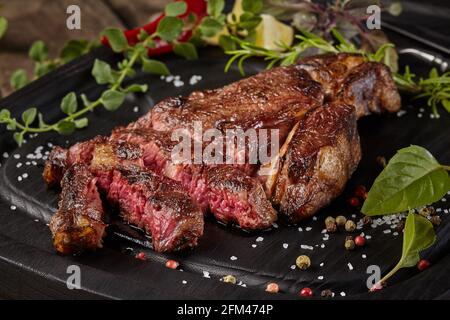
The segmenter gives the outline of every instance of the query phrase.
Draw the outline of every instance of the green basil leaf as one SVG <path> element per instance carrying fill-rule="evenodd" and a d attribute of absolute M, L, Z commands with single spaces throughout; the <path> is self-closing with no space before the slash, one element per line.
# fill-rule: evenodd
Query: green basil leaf
<path fill-rule="evenodd" d="M 405 211 L 414 208 L 432 203 L 442 198 L 450 188 L 450 179 L 447 172 L 427 150 L 419 146 L 412 146 L 399 150 L 376 179 L 361 210 L 365 214 L 370 216 L 394 213 Z"/>
<path fill-rule="evenodd" d="M 108 90 L 103 93 L 101 97 L 102 103 L 107 110 L 110 111 L 114 111 L 118 109 L 123 103 L 125 99 L 125 93 L 113 90 Z"/>
<path fill-rule="evenodd" d="M 11 116 L 10 111 L 6 109 L 2 109 L 0 112 L 0 123 L 4 123 L 9 121 Z"/>
<path fill-rule="evenodd" d="M 238 24 L 238 27 L 249 31 L 253 30 L 261 23 L 262 19 L 262 18 L 254 14 L 249 12 L 245 12 L 240 16 L 240 20 Z"/>
<path fill-rule="evenodd" d="M 401 268 L 414 266 L 419 262 L 420 258 L 419 253 L 428 248 L 435 242 L 436 236 L 433 225 L 428 219 L 420 215 L 410 212 L 407 217 L 405 224 L 403 238 L 402 255 L 399 264 Z"/>
<path fill-rule="evenodd" d="M 169 75 L 170 73 L 169 69 L 167 67 L 164 63 L 157 60 L 156 60 L 144 58 L 142 60 L 142 67 L 143 71 L 153 74 L 162 75 Z"/>
<path fill-rule="evenodd" d="M 225 6 L 225 1 L 223 0 L 207 0 L 207 12 L 209 16 L 216 17 L 220 16 Z"/>
<path fill-rule="evenodd" d="M 187 4 L 183 1 L 179 1 L 177 2 L 170 3 L 166 6 L 165 11 L 165 15 L 168 16 L 174 17 L 185 14 L 187 10 Z"/>
<path fill-rule="evenodd" d="M 257 14 L 261 12 L 263 8 L 263 1 L 261 0 L 242 0 L 242 9 L 246 12 L 251 12 Z"/>
<path fill-rule="evenodd" d="M 57 127 L 56 125 L 56 130 L 59 134 L 64 135 L 68 135 L 72 134 L 75 130 L 76 129 L 75 124 L 74 122 L 70 121 L 63 120 L 63 121 L 58 122 Z"/>
<path fill-rule="evenodd" d="M 138 40 L 141 41 L 143 41 L 149 37 L 149 35 L 144 29 L 140 29 L 138 36 Z"/>
<path fill-rule="evenodd" d="M 105 36 L 106 36 L 113 51 L 117 53 L 120 53 L 124 51 L 128 48 L 128 42 L 123 32 L 123 31 L 120 30 L 116 28 L 108 28 L 101 33 Z"/>
<path fill-rule="evenodd" d="M 24 139 L 24 132 L 15 132 L 13 135 L 13 137 L 16 142 L 19 146 L 19 147 L 22 146 Z"/>
<path fill-rule="evenodd" d="M 222 30 L 223 26 L 224 25 L 215 19 L 207 17 L 208 18 L 204 18 L 199 26 L 199 29 L 202 35 L 206 37 L 212 37 L 214 36 Z"/>
<path fill-rule="evenodd" d="M 33 60 L 37 62 L 41 62 L 47 59 L 48 57 L 48 49 L 44 42 L 40 40 L 34 42 L 29 51 L 29 57 Z"/>
<path fill-rule="evenodd" d="M 148 89 L 148 85 L 144 84 L 145 85 L 134 84 L 129 86 L 123 91 L 126 93 L 134 92 L 143 93 L 147 91 Z"/>
<path fill-rule="evenodd" d="M 107 63 L 103 61 L 96 59 L 92 70 L 92 74 L 98 84 L 105 84 L 112 83 L 114 82 L 114 78 L 112 72 L 111 66 Z"/>
<path fill-rule="evenodd" d="M 70 40 L 64 47 L 61 51 L 60 56 L 64 63 L 67 63 L 81 56 L 89 51 L 89 42 L 85 40 Z"/>
<path fill-rule="evenodd" d="M 26 71 L 22 69 L 19 69 L 14 72 L 11 77 L 10 82 L 11 87 L 15 90 L 18 90 L 26 86 L 28 83 L 29 82 Z"/>
<path fill-rule="evenodd" d="M 33 123 L 36 118 L 37 114 L 37 109 L 35 108 L 30 108 L 28 109 L 22 113 L 22 119 L 23 123 L 27 126 Z"/>
<path fill-rule="evenodd" d="M 6 18 L 2 17 L 0 17 L 0 39 L 4 36 L 8 28 L 8 22 Z"/>
<path fill-rule="evenodd" d="M 174 46 L 174 53 L 178 55 L 183 57 L 188 60 L 194 60 L 198 59 L 198 54 L 195 46 L 191 43 L 186 42 L 188 43 L 179 43 Z"/>
<path fill-rule="evenodd" d="M 157 29 L 157 33 L 160 38 L 168 42 L 169 42 L 173 41 L 177 39 L 181 33 L 183 28 L 183 21 L 180 19 L 176 17 L 170 17 L 170 16 L 162 19 L 158 25 Z"/>
<path fill-rule="evenodd" d="M 88 118 L 81 118 L 79 119 L 74 121 L 75 126 L 77 129 L 81 129 L 87 127 L 89 123 Z"/>
<path fill-rule="evenodd" d="M 68 94 L 62 99 L 61 105 L 61 109 L 65 114 L 70 115 L 76 112 L 78 107 L 78 104 L 76 94 L 73 92 L 72 92 Z"/>

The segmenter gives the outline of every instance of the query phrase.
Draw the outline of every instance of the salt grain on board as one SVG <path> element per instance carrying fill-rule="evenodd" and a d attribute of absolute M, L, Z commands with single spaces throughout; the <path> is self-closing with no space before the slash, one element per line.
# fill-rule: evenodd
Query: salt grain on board
<path fill-rule="evenodd" d="M 236 256 L 232 256 L 231 255 L 230 260 L 234 261 L 238 259 Z"/>
<path fill-rule="evenodd" d="M 256 242 L 261 242 L 265 239 L 262 237 L 258 237 L 256 240 Z"/>
<path fill-rule="evenodd" d="M 287 243 L 283 243 L 283 248 L 286 249 L 287 249 L 289 245 Z"/>
<path fill-rule="evenodd" d="M 14 205 L 11 205 L 10 208 L 10 209 L 14 211 L 18 208 Z"/>
<path fill-rule="evenodd" d="M 354 269 L 352 264 L 350 263 L 347 264 L 347 265 L 349 269 L 349 270 L 353 270 Z"/>
<path fill-rule="evenodd" d="M 309 250 L 313 250 L 314 249 L 313 246 L 305 245 L 302 244 L 300 247 L 301 247 L 301 249 Z"/>
<path fill-rule="evenodd" d="M 207 271 L 203 271 L 203 277 L 206 278 L 210 278 L 210 273 Z"/>
<path fill-rule="evenodd" d="M 312 230 L 312 227 L 306 227 L 305 230 L 308 231 Z"/>

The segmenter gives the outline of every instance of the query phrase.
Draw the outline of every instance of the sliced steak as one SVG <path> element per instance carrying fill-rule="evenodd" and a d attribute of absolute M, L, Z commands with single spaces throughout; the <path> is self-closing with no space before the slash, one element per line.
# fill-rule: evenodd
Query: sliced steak
<path fill-rule="evenodd" d="M 297 130 L 292 137 L 275 189 L 272 201 L 279 208 L 279 212 L 285 216 L 289 222 L 296 223 L 302 219 L 311 216 L 340 194 L 349 178 L 356 168 L 361 158 L 361 154 L 357 130 L 355 109 L 351 106 L 336 104 L 338 105 L 329 105 L 312 111 L 305 119 L 301 121 Z"/>
<path fill-rule="evenodd" d="M 102 240 L 105 234 L 104 212 L 101 200 L 96 186 L 97 178 L 91 174 L 87 167 L 83 165 L 75 165 L 67 169 L 62 180 L 62 191 L 60 198 L 58 210 L 51 220 L 50 227 L 53 237 L 53 243 L 56 250 L 62 254 L 74 254 L 79 253 L 85 250 L 94 250 L 102 247 Z"/>
<path fill-rule="evenodd" d="M 111 137 L 112 141 L 131 144 L 140 148 L 142 153 L 142 165 L 181 183 L 188 192 L 206 212 L 208 208 L 219 221 L 226 223 L 237 223 L 241 227 L 247 229 L 265 229 L 271 227 L 276 218 L 276 214 L 265 194 L 261 184 L 257 179 L 249 176 L 238 168 L 226 165 L 208 166 L 202 164 L 182 163 L 172 163 L 171 156 L 174 144 L 172 141 L 165 143 L 164 134 L 150 130 L 136 130 L 120 129 L 114 131 Z"/>
<path fill-rule="evenodd" d="M 151 235 L 153 248 L 158 252 L 168 252 L 195 247 L 203 233 L 204 224 L 202 211 L 183 190 L 180 184 L 167 178 L 163 178 L 149 171 L 142 171 L 138 168 L 114 170 L 107 195 L 109 202 L 117 206 L 123 218 L 128 222 L 144 229 Z"/>

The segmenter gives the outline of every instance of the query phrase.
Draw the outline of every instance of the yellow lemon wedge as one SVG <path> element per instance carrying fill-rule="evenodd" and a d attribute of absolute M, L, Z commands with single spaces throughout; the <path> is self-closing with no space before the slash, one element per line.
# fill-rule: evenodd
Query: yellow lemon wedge
<path fill-rule="evenodd" d="M 281 22 L 271 15 L 265 14 L 261 14 L 262 21 L 255 30 L 256 32 L 255 45 L 262 47 L 266 49 L 280 51 L 284 50 L 279 46 L 282 44 L 289 46 L 293 44 L 294 38 L 294 31 L 292 27 Z"/>

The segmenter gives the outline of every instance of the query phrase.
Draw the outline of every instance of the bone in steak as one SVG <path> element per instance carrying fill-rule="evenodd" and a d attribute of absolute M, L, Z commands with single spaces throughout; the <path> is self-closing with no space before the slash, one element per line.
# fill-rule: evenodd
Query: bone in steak
<path fill-rule="evenodd" d="M 146 214 L 144 208 L 153 206 L 147 203 L 139 208 L 134 207 L 133 201 L 140 203 L 141 195 L 151 191 L 141 183 L 137 187 L 135 179 L 128 179 L 121 170 L 132 165 L 142 172 L 149 169 L 157 174 L 178 181 L 203 210 L 211 210 L 218 220 L 237 223 L 246 229 L 257 229 L 269 227 L 276 219 L 276 214 L 267 197 L 291 223 L 312 215 L 339 194 L 360 160 L 359 138 L 356 129 L 356 119 L 370 113 L 393 112 L 400 108 L 400 98 L 386 66 L 378 63 L 367 63 L 362 56 L 349 54 L 317 56 L 306 58 L 291 66 L 276 68 L 231 84 L 219 89 L 195 92 L 187 97 L 168 98 L 159 103 L 148 113 L 125 128 L 117 128 L 109 138 L 98 138 L 73 146 L 69 150 L 55 148 L 46 164 L 44 177 L 48 184 L 58 183 L 65 171 L 72 165 L 78 163 L 87 163 L 90 171 L 97 177 L 100 190 L 107 193 L 112 184 L 116 190 L 136 190 L 127 197 L 128 192 L 116 192 L 114 197 L 110 196 L 109 201 L 119 205 L 126 220 L 139 225 Z M 182 163 L 172 163 L 171 153 L 177 142 L 172 141 L 171 136 L 175 129 L 185 129 L 192 133 L 195 122 L 201 123 L 203 129 L 213 128 L 223 132 L 227 129 L 279 129 L 281 150 L 277 157 L 279 168 L 272 174 L 264 177 L 255 175 L 256 165 L 221 165 Z M 115 149 L 113 156 L 101 153 L 104 146 Z M 104 175 L 103 165 L 108 162 L 113 174 Z M 143 214 L 133 219 L 134 210 Z M 163 214 L 160 219 L 168 219 L 172 214 Z M 180 245 L 170 245 L 168 251 Z M 152 232 L 150 223 L 147 231 Z M 176 235 L 172 239 L 183 237 Z"/>

